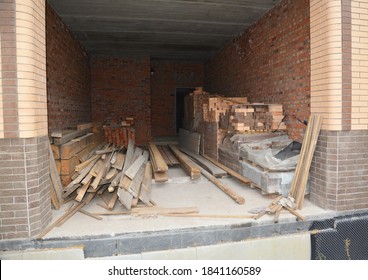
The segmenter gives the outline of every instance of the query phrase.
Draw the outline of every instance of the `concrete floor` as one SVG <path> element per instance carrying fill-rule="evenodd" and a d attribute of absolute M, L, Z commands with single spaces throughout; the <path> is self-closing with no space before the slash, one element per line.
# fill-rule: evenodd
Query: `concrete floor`
<path fill-rule="evenodd" d="M 245 205 L 240 205 L 236 203 L 213 184 L 203 177 L 197 180 L 191 180 L 180 167 L 169 168 L 169 181 L 165 183 L 152 183 L 152 198 L 159 207 L 199 207 L 199 214 L 242 215 L 249 215 L 248 210 L 267 206 L 273 198 L 261 195 L 260 190 L 251 188 L 230 177 L 222 179 L 222 182 L 246 199 Z M 46 235 L 44 239 L 103 236 L 109 235 L 113 236 L 128 233 L 139 233 L 170 230 L 200 228 L 214 226 L 222 226 L 249 223 L 253 226 L 273 224 L 273 216 L 265 215 L 260 220 L 249 219 L 219 218 L 165 217 L 161 216 L 149 217 L 133 217 L 129 215 L 102 216 L 103 220 L 96 220 L 81 213 L 76 213 L 73 217 L 60 227 L 55 228 Z M 324 217 L 333 216 L 335 212 L 324 210 L 314 205 L 306 198 L 303 209 L 298 212 L 308 220 L 312 220 Z M 107 211 L 96 204 L 104 204 L 101 198 L 97 197 L 83 209 L 92 212 L 102 212 Z M 296 222 L 296 217 L 285 211 L 280 214 L 279 223 Z M 53 221 L 60 217 L 70 206 L 71 201 L 59 210 L 53 210 Z M 118 202 L 113 211 L 125 211 L 124 207 Z"/>

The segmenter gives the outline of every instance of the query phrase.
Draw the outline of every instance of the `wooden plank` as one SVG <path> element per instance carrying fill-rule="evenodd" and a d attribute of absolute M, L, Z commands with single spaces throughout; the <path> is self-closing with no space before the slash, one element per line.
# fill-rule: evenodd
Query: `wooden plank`
<path fill-rule="evenodd" d="M 87 166 L 88 166 L 88 164 L 96 159 L 99 159 L 100 156 L 98 155 L 94 155 L 94 156 L 83 162 L 79 164 L 75 167 L 75 171 L 79 172 L 80 171 Z"/>
<path fill-rule="evenodd" d="M 146 154 L 142 154 L 144 155 L 139 156 L 137 160 L 126 170 L 125 175 L 131 179 L 133 179 L 141 167 L 142 166 L 146 163 L 148 159 L 148 155 Z"/>
<path fill-rule="evenodd" d="M 116 202 L 118 198 L 118 192 L 117 188 L 114 192 L 112 197 L 108 204 L 107 208 L 111 210 L 115 207 Z"/>
<path fill-rule="evenodd" d="M 163 149 L 163 146 L 157 146 L 157 148 L 162 156 L 162 157 L 164 160 L 166 164 L 166 165 L 170 166 L 172 165 L 170 160 Z"/>
<path fill-rule="evenodd" d="M 69 159 L 77 154 L 81 151 L 86 147 L 94 143 L 95 143 L 95 137 L 93 133 L 92 133 L 85 135 L 80 138 L 80 141 L 71 141 L 64 144 L 60 147 L 61 154 L 60 158 L 63 159 Z"/>
<path fill-rule="evenodd" d="M 93 218 L 97 220 L 101 220 L 104 218 L 97 216 L 99 215 L 96 215 L 85 210 L 81 209 L 78 211 L 83 214 Z"/>
<path fill-rule="evenodd" d="M 241 205 L 245 203 L 245 199 L 241 196 L 236 193 L 231 189 L 227 186 L 225 185 L 219 180 L 213 176 L 208 172 L 202 168 L 201 167 L 197 167 L 200 168 L 200 172 L 213 183 L 220 189 L 237 203 Z"/>
<path fill-rule="evenodd" d="M 95 189 L 97 188 L 105 174 L 107 166 L 110 164 L 109 159 L 105 159 L 105 160 L 96 177 L 93 181 L 91 185 L 92 188 Z"/>
<path fill-rule="evenodd" d="M 54 187 L 51 184 L 50 186 L 50 193 L 51 201 L 55 209 L 58 210 L 60 209 L 60 204 L 56 195 Z"/>
<path fill-rule="evenodd" d="M 54 144 L 58 145 L 62 145 L 70 141 L 75 138 L 79 137 L 91 132 L 91 130 L 89 127 L 88 129 L 80 130 L 75 130 L 66 134 L 63 134 L 62 137 L 53 139 L 54 143 Z"/>
<path fill-rule="evenodd" d="M 181 163 L 178 160 L 172 153 L 169 149 L 167 145 L 163 146 L 159 146 L 157 147 L 161 147 L 163 153 L 165 153 L 165 154 L 171 163 L 171 165 L 178 165 Z"/>
<path fill-rule="evenodd" d="M 76 166 L 78 166 L 81 162 L 81 158 L 85 155 L 89 153 L 94 148 L 95 144 L 91 143 L 79 152 L 70 158 L 68 159 L 60 159 L 60 173 L 61 175 L 65 175 L 70 174 L 75 171 Z"/>
<path fill-rule="evenodd" d="M 55 161 L 57 159 L 60 159 L 60 147 L 56 145 L 52 144 L 51 147 Z"/>
<path fill-rule="evenodd" d="M 132 205 L 133 195 L 125 189 L 123 188 L 118 188 L 117 192 L 119 200 L 126 209 L 130 210 Z"/>
<path fill-rule="evenodd" d="M 63 189 L 61 181 L 56 168 L 55 159 L 54 160 L 52 149 L 50 144 L 48 144 L 49 152 L 49 161 L 50 171 L 50 175 L 52 186 L 51 186 L 54 190 L 55 191 L 51 193 L 54 193 L 58 201 L 58 203 L 59 205 L 63 203 L 63 199 L 62 195 L 63 193 Z"/>
<path fill-rule="evenodd" d="M 106 180 L 109 180 L 113 178 L 117 175 L 118 172 L 117 169 L 113 168 L 111 168 L 107 173 L 105 177 Z"/>
<path fill-rule="evenodd" d="M 146 207 L 142 208 L 135 208 L 131 210 L 131 214 L 137 216 L 157 215 L 178 214 L 194 214 L 199 212 L 199 211 L 197 207 L 190 207 L 172 208 L 152 207 Z"/>
<path fill-rule="evenodd" d="M 168 167 L 163 158 L 160 152 L 157 147 L 153 142 L 149 142 L 148 145 L 149 150 L 150 152 L 152 164 L 153 167 L 155 172 L 166 172 L 168 169 Z"/>
<path fill-rule="evenodd" d="M 75 199 L 76 201 L 81 202 L 83 199 L 85 194 L 86 194 L 89 187 L 92 181 L 92 178 L 90 178 L 87 183 L 82 186 L 79 190 L 77 197 Z"/>
<path fill-rule="evenodd" d="M 215 219 L 253 219 L 257 216 L 255 215 L 229 215 L 211 214 L 193 214 L 189 213 L 191 214 L 163 214 L 161 215 L 172 217 L 180 217 L 199 218 L 203 218 L 208 219 L 206 218 Z"/>
<path fill-rule="evenodd" d="M 193 179 L 198 179 L 200 176 L 201 172 L 197 165 L 196 165 L 185 155 L 181 152 L 180 152 L 176 146 L 170 145 L 169 146 L 169 147 L 173 153 L 178 159 L 180 162 L 182 166 L 189 176 Z"/>
<path fill-rule="evenodd" d="M 130 139 L 128 145 L 128 147 L 127 151 L 123 168 L 123 173 L 130 167 L 134 152 L 134 145 L 135 145 L 133 140 L 131 139 Z"/>
<path fill-rule="evenodd" d="M 122 170 L 123 168 L 123 167 L 125 160 L 125 155 L 121 153 L 117 153 L 116 158 L 116 160 L 114 164 L 112 164 L 112 167 L 117 168 L 115 169 Z"/>
<path fill-rule="evenodd" d="M 246 184 L 250 184 L 251 181 L 247 178 L 231 169 L 204 154 L 202 156 L 206 159 L 224 170 L 229 174 L 238 180 Z"/>
<path fill-rule="evenodd" d="M 150 162 L 148 162 L 145 167 L 144 171 L 144 175 L 141 186 L 141 190 L 139 195 L 139 199 L 147 206 L 152 206 L 151 201 L 150 203 L 151 197 L 151 193 L 152 173 L 152 167 Z"/>
<path fill-rule="evenodd" d="M 141 185 L 143 180 L 145 168 L 145 165 L 142 165 L 139 170 L 135 176 L 132 180 L 130 185 L 129 186 L 128 191 L 132 194 L 134 198 L 137 198 L 140 192 Z"/>
<path fill-rule="evenodd" d="M 74 187 L 75 185 L 79 184 L 90 171 L 94 165 L 97 160 L 96 158 L 95 160 L 90 163 L 87 167 L 82 170 L 78 177 L 71 182 L 64 190 L 64 191 L 68 191 L 69 189 Z"/>
<path fill-rule="evenodd" d="M 168 181 L 168 175 L 165 171 L 165 173 L 154 172 L 154 178 L 156 182 L 164 182 Z"/>
<path fill-rule="evenodd" d="M 303 141 L 302 147 L 293 179 L 289 193 L 289 196 L 295 198 L 296 209 L 301 209 L 304 201 L 305 190 L 306 190 L 309 172 L 314 153 L 321 127 L 322 123 L 322 117 L 317 115 L 312 115 L 309 120 L 305 135 Z"/>
<path fill-rule="evenodd" d="M 84 130 L 92 128 L 93 124 L 94 123 L 85 123 L 81 124 L 78 124 L 77 126 L 77 130 Z"/>
<path fill-rule="evenodd" d="M 203 157 L 188 150 L 183 148 L 181 148 L 179 149 L 197 162 L 197 163 L 208 171 L 214 176 L 217 178 L 221 178 L 227 175 L 226 171 L 225 171 Z"/>

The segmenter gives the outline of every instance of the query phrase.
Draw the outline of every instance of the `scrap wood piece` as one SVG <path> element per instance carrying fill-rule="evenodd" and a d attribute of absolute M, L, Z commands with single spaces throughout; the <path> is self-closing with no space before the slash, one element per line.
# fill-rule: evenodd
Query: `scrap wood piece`
<path fill-rule="evenodd" d="M 144 175 L 143 180 L 141 186 L 141 190 L 139 194 L 139 199 L 147 206 L 152 206 L 151 201 L 150 203 L 151 197 L 151 193 L 152 173 L 152 167 L 150 162 L 148 162 L 145 167 L 144 171 Z"/>
<path fill-rule="evenodd" d="M 118 190 L 116 189 L 113 193 L 113 194 L 107 206 L 108 209 L 112 210 L 115 206 L 116 202 L 118 198 Z"/>
<path fill-rule="evenodd" d="M 80 209 L 79 212 L 83 214 L 98 220 L 102 220 L 102 217 L 98 217 L 100 216 L 94 214 L 82 209 Z"/>
<path fill-rule="evenodd" d="M 131 162 L 133 158 L 135 148 L 134 147 L 135 145 L 133 140 L 131 139 L 129 139 L 128 147 L 126 155 L 125 160 L 123 167 L 123 174 L 128 169 L 131 164 Z"/>
<path fill-rule="evenodd" d="M 226 176 L 226 171 L 220 168 L 216 165 L 206 159 L 200 155 L 198 154 L 196 154 L 184 148 L 180 148 L 180 150 L 186 154 L 191 158 L 196 161 L 199 165 L 211 173 L 214 177 L 219 178 Z"/>
<path fill-rule="evenodd" d="M 154 178 L 156 182 L 164 182 L 168 181 L 168 175 L 165 171 L 165 173 L 154 172 Z"/>
<path fill-rule="evenodd" d="M 117 169 L 113 168 L 111 168 L 107 173 L 105 176 L 106 181 L 107 180 L 110 180 L 114 178 L 117 174 L 118 173 Z"/>
<path fill-rule="evenodd" d="M 49 162 L 50 170 L 51 186 L 50 184 L 51 192 L 51 198 L 53 199 L 53 203 L 55 207 L 55 209 L 59 209 L 60 208 L 60 204 L 62 204 L 64 199 L 63 198 L 62 193 L 63 195 L 63 189 L 61 181 L 57 171 L 57 169 L 54 158 L 50 143 L 48 144 L 49 154 Z"/>
<path fill-rule="evenodd" d="M 88 182 L 81 187 L 83 188 L 79 188 L 77 197 L 75 199 L 76 201 L 81 202 L 85 194 L 86 194 L 89 187 L 92 181 L 92 178 L 90 178 Z"/>
<path fill-rule="evenodd" d="M 122 171 L 123 167 L 125 160 L 125 154 L 119 153 L 118 154 L 117 152 L 116 157 L 115 163 L 112 164 L 112 167 L 117 169 Z"/>
<path fill-rule="evenodd" d="M 141 167 L 142 166 L 143 166 L 148 159 L 148 154 L 143 153 L 145 154 L 139 156 L 130 167 L 126 170 L 125 175 L 126 176 L 131 179 L 133 179 L 138 172 Z"/>
<path fill-rule="evenodd" d="M 86 165 L 87 167 L 89 163 L 100 157 L 99 155 L 95 155 L 90 158 L 77 165 L 75 168 L 75 171 L 79 172 L 80 171 L 86 167 Z"/>
<path fill-rule="evenodd" d="M 179 217 L 183 217 L 200 218 L 222 219 L 254 219 L 255 217 L 255 215 L 230 215 L 212 214 L 193 214 L 189 213 L 191 214 L 161 214 L 165 216 Z"/>
<path fill-rule="evenodd" d="M 53 139 L 54 143 L 55 144 L 60 146 L 70 141 L 75 138 L 85 135 L 91 132 L 91 129 L 89 128 L 82 130 L 74 130 L 66 134 L 62 134 L 62 136 L 58 138 L 55 138 Z"/>
<path fill-rule="evenodd" d="M 168 167 L 161 154 L 157 147 L 153 142 L 149 142 L 148 145 L 148 147 L 150 152 L 152 165 L 154 169 L 155 172 L 166 172 L 168 171 Z"/>
<path fill-rule="evenodd" d="M 91 185 L 92 188 L 95 189 L 97 188 L 100 183 L 102 179 L 105 175 L 106 174 L 106 170 L 110 164 L 110 159 L 105 159 L 105 161 L 99 171 L 97 176 L 93 181 Z"/>
<path fill-rule="evenodd" d="M 201 167 L 197 167 L 199 168 L 201 173 L 214 184 L 220 189 L 237 203 L 241 205 L 245 203 L 245 201 L 244 197 L 240 196 L 227 186 L 223 184 L 220 180 L 216 178 L 208 172 L 202 168 Z"/>
<path fill-rule="evenodd" d="M 81 171 L 77 178 L 72 181 L 64 190 L 66 192 L 68 192 L 68 190 L 73 188 L 83 180 L 87 175 L 93 167 L 94 166 L 97 159 L 95 159 L 86 167 L 82 170 Z"/>
<path fill-rule="evenodd" d="M 169 147 L 175 156 L 177 157 L 185 171 L 187 172 L 192 179 L 198 179 L 200 176 L 201 172 L 198 166 L 199 165 L 194 164 L 188 157 L 181 152 L 179 150 L 176 146 L 172 145 L 169 145 Z"/>
<path fill-rule="evenodd" d="M 129 186 L 128 191 L 132 194 L 134 198 L 137 198 L 140 192 L 141 185 L 143 180 L 145 168 L 146 165 L 142 165 L 139 170 L 135 176 L 132 180 Z"/>
<path fill-rule="evenodd" d="M 58 219 L 53 223 L 40 232 L 36 239 L 41 239 L 54 228 L 61 225 L 67 221 L 69 219 L 76 213 L 86 205 L 85 201 L 81 203 L 79 203 L 72 207 L 69 211 L 65 213 Z"/>
<path fill-rule="evenodd" d="M 252 182 L 247 178 L 231 169 L 222 164 L 215 160 L 204 154 L 202 156 L 206 159 L 219 167 L 224 170 L 229 174 L 240 181 L 246 184 L 248 184 Z"/>
<path fill-rule="evenodd" d="M 131 214 L 134 216 L 142 216 L 153 215 L 180 214 L 184 214 L 199 213 L 198 207 L 189 207 L 173 208 L 153 207 L 145 207 L 141 208 L 135 208 L 131 210 Z"/>
<path fill-rule="evenodd" d="M 120 186 L 117 190 L 118 198 L 119 200 L 126 209 L 130 210 L 132 205 L 133 197 L 133 196 L 130 192 L 123 188 L 120 188 Z"/>
<path fill-rule="evenodd" d="M 301 210 L 304 200 L 305 192 L 306 190 L 309 172 L 315 149 L 320 131 L 322 123 L 322 117 L 318 115 L 311 115 L 307 127 L 303 141 L 301 150 L 289 193 L 289 196 L 293 197 L 296 201 L 296 208 Z"/>

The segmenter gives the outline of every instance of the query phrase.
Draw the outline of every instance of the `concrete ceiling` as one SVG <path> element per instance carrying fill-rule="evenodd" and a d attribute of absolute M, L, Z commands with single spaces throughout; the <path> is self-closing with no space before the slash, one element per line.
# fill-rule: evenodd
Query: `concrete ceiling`
<path fill-rule="evenodd" d="M 86 48 L 91 55 L 150 56 L 154 59 L 178 59 L 206 61 L 235 36 L 251 25 L 275 5 L 278 0 L 62 0 L 47 0 L 50 4 Z"/>

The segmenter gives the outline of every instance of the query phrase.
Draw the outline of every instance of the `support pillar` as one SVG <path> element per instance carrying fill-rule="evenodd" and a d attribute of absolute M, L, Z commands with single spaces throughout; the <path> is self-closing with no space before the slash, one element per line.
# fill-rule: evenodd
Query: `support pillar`
<path fill-rule="evenodd" d="M 364 0 L 310 0 L 311 44 L 311 114 L 323 114 L 324 120 L 311 169 L 311 201 L 323 208 L 339 211 L 363 209 L 368 209 L 368 2 Z"/>
<path fill-rule="evenodd" d="M 46 69 L 45 16 L 45 0 L 24 1 L 20 0 L 3 0 L 0 4 L 0 139 L 0 239 L 30 238 L 36 235 L 51 221 L 50 186 L 48 156 L 47 118 Z"/>

